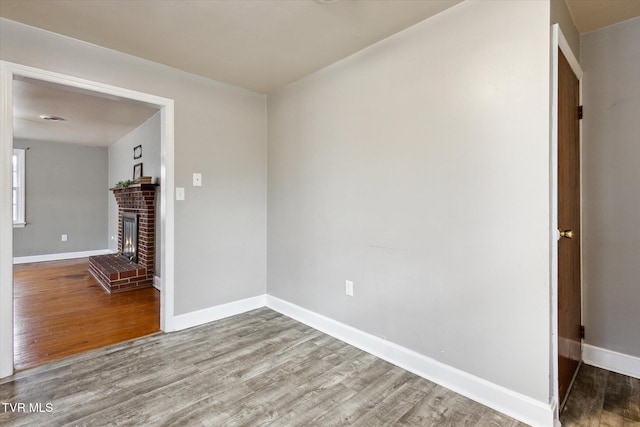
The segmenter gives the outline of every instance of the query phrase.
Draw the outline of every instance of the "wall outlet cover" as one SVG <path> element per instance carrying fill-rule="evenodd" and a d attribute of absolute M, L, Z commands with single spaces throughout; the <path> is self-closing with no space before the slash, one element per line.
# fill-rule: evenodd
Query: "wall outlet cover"
<path fill-rule="evenodd" d="M 354 292 L 354 285 L 353 281 L 349 280 L 346 280 L 345 283 L 345 291 L 346 295 L 351 296 L 353 296 Z"/>
<path fill-rule="evenodd" d="M 176 200 L 180 201 L 185 200 L 185 189 L 183 188 L 178 187 L 177 189 L 176 187 Z"/>

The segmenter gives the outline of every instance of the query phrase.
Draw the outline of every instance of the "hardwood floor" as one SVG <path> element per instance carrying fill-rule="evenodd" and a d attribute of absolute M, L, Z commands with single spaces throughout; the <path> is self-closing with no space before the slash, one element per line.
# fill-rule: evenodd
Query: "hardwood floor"
<path fill-rule="evenodd" d="M 154 287 L 109 295 L 88 272 L 88 258 L 14 265 L 14 364 L 16 371 L 29 368 L 67 356 L 150 334 L 159 331 L 159 317 L 160 295 Z"/>
<path fill-rule="evenodd" d="M 266 308 L 172 334 L 157 334 L 62 358 L 75 352 L 103 346 L 110 335 L 126 341 L 131 330 L 137 329 L 128 315 L 150 317 L 132 295 L 145 290 L 108 295 L 86 273 L 86 260 L 67 261 L 15 266 L 16 334 L 16 365 L 24 367 L 59 359 L 0 381 L 0 425 L 22 426 L 43 425 L 197 425 L 296 426 L 300 425 L 419 426 L 525 426 L 517 421 Z M 640 426 L 640 380 L 582 364 L 561 418 L 563 427 Z M 101 302 L 116 312 L 114 325 L 105 324 L 105 314 L 99 315 Z M 159 297 L 154 289 L 150 300 L 158 314 Z M 24 411 L 12 411 L 6 404 L 25 403 Z M 39 285 L 29 285 L 34 274 L 41 278 Z M 158 324 L 156 319 L 147 333 L 157 331 Z M 73 314 L 77 321 L 63 320 Z M 38 350 L 47 344 L 51 350 Z"/>
<path fill-rule="evenodd" d="M 629 427 L 633 426 L 640 427 L 640 380 L 584 364 L 580 368 L 574 384 L 560 418 L 563 427 Z"/>
<path fill-rule="evenodd" d="M 146 426 L 294 426 L 307 425 L 320 426 L 343 425 L 376 426 L 525 426 L 510 418 L 269 309 L 264 308 L 184 331 L 150 336 L 75 356 L 17 374 L 0 385 L 0 401 L 10 403 L 41 403 L 44 412 L 0 412 L 0 424 L 16 426 L 50 425 L 97 426 L 109 425 Z"/>

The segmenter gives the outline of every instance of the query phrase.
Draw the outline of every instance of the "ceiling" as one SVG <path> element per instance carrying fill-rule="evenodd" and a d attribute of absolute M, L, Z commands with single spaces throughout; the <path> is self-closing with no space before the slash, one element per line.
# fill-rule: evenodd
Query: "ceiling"
<path fill-rule="evenodd" d="M 166 0 L 106 1 L 64 0 L 0 0 L 0 16 L 9 19 L 181 69 L 199 75 L 262 93 L 269 93 L 459 3 L 459 0 Z M 566 0 L 579 32 L 587 32 L 640 15 L 640 0 Z"/>
<path fill-rule="evenodd" d="M 0 16 L 5 18 L 116 50 L 261 93 L 269 93 L 459 3 L 461 0 L 158 0 L 114 1 L 56 0 L 0 0 Z M 109 145 L 156 113 L 147 107 L 124 100 L 116 100 L 33 82 L 16 82 L 15 115 L 15 137 L 75 142 L 90 145 Z M 582 33 L 640 16 L 640 0 L 566 0 L 578 30 Z M 43 122 L 38 117 L 41 113 L 67 117 L 69 121 L 58 123 Z"/>
<path fill-rule="evenodd" d="M 640 0 L 566 0 L 567 5 L 574 20 L 575 25 L 580 33 L 584 33 L 589 32 L 630 19 L 640 16 Z"/>
<path fill-rule="evenodd" d="M 320 0 L 162 0 L 111 1 L 57 0 L 0 0 L 0 16 L 9 19 L 164 64 L 206 77 L 262 93 L 269 93 L 444 10 L 461 0 L 344 0 L 327 2 Z"/>
<path fill-rule="evenodd" d="M 136 101 L 92 93 L 54 84 L 26 79 L 13 81 L 14 95 L 13 109 L 14 117 L 14 138 L 69 143 L 92 146 L 108 146 L 116 142 L 153 116 L 158 110 Z M 40 115 L 61 116 L 65 121 L 54 122 L 41 119 Z"/>

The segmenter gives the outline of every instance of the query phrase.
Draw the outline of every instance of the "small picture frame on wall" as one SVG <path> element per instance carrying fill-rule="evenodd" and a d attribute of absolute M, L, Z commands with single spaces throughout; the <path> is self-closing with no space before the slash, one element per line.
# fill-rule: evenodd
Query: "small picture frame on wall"
<path fill-rule="evenodd" d="M 142 147 L 143 146 L 139 145 L 133 148 L 134 155 L 134 159 L 138 159 L 142 157 Z"/>
<path fill-rule="evenodd" d="M 136 181 L 142 176 L 143 172 L 143 165 L 142 163 L 138 163 L 133 166 L 133 180 Z"/>

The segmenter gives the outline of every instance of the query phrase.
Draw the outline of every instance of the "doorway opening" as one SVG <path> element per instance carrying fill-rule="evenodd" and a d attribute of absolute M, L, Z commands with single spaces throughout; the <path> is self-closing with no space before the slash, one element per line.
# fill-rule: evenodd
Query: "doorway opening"
<path fill-rule="evenodd" d="M 581 103 L 581 90 L 582 70 L 558 24 L 553 24 L 552 32 L 551 149 L 551 228 L 550 232 L 551 262 L 550 276 L 551 290 L 551 347 L 550 364 L 552 371 L 550 388 L 556 420 L 569 393 L 581 360 L 581 326 L 582 322 L 581 273 L 582 261 L 580 239 L 581 207 L 580 180 L 581 134 L 578 107 Z"/>
<path fill-rule="evenodd" d="M 2 207 L 0 213 L 0 377 L 11 376 L 14 371 L 14 345 L 13 332 L 14 328 L 13 293 L 13 225 L 11 208 L 12 192 L 11 159 L 13 150 L 14 132 L 14 81 L 29 80 L 66 88 L 70 91 L 111 99 L 118 99 L 147 106 L 156 110 L 160 116 L 160 182 L 158 214 L 158 227 L 160 231 L 159 259 L 161 264 L 160 273 L 160 331 L 171 331 L 173 320 L 174 267 L 173 263 L 174 221 L 174 208 L 172 196 L 174 189 L 173 161 L 174 125 L 173 100 L 65 75 L 12 63 L 0 61 L 0 79 L 2 98 L 0 105 L 0 114 L 3 124 L 0 136 L 0 157 L 3 167 L 0 176 L 0 199 Z"/>

